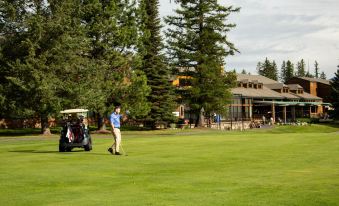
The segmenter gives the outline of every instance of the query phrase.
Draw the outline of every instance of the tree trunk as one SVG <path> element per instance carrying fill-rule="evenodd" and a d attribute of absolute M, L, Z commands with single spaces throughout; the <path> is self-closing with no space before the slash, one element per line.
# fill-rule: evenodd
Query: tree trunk
<path fill-rule="evenodd" d="M 204 127 L 204 115 L 202 110 L 200 110 L 200 112 L 197 117 L 196 126 L 197 127 Z"/>
<path fill-rule="evenodd" d="M 44 114 L 42 114 L 41 117 L 41 133 L 44 135 L 51 135 L 51 131 L 50 131 L 48 119 L 48 115 Z"/>
<path fill-rule="evenodd" d="M 107 129 L 105 124 L 104 117 L 99 113 L 97 113 L 97 127 L 98 131 L 97 129 L 96 133 L 105 134 L 107 134 L 112 133 L 108 130 Z"/>
<path fill-rule="evenodd" d="M 99 131 L 103 131 L 107 129 L 106 128 L 105 122 L 103 117 L 99 112 L 98 114 L 98 127 L 97 127 Z"/>

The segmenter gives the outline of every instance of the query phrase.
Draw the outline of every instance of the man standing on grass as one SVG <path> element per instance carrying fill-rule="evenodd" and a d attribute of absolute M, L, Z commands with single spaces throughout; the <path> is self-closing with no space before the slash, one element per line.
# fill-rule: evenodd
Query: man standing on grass
<path fill-rule="evenodd" d="M 121 109 L 120 106 L 116 106 L 113 113 L 110 116 L 110 121 L 112 130 L 112 134 L 114 138 L 114 142 L 113 144 L 108 150 L 113 156 L 113 154 L 117 155 L 121 155 L 122 154 L 118 151 L 120 150 L 121 138 L 120 125 L 121 127 L 120 121 L 122 117 L 122 116 L 120 113 Z"/>

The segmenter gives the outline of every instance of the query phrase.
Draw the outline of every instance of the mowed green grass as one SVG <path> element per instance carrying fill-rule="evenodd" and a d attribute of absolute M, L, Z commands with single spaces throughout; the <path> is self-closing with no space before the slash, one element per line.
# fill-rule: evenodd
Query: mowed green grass
<path fill-rule="evenodd" d="M 113 141 L 109 135 L 93 135 L 93 151 L 87 152 L 77 149 L 69 153 L 57 153 L 58 137 L 27 136 L 11 137 L 0 137 L 0 205 L 148 205 L 271 205 L 306 205 L 339 205 L 339 128 L 335 126 L 314 125 L 301 127 L 281 127 L 271 130 L 252 130 L 244 132 L 223 132 L 211 130 L 176 130 L 133 132 L 123 132 L 123 146 L 129 156 L 112 156 L 106 151 Z"/>

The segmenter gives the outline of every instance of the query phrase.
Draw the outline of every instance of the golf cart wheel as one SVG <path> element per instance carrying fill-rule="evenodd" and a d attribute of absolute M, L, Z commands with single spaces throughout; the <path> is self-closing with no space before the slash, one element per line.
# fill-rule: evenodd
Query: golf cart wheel
<path fill-rule="evenodd" d="M 86 145 L 84 145 L 84 150 L 86 151 L 90 151 L 92 148 L 91 144 L 90 143 Z"/>
<path fill-rule="evenodd" d="M 89 151 L 92 150 L 92 142 L 90 138 L 89 141 L 87 145 L 84 145 L 84 149 L 85 151 Z"/>
<path fill-rule="evenodd" d="M 60 143 L 59 148 L 59 152 L 65 152 L 66 150 L 66 148 L 62 145 Z"/>

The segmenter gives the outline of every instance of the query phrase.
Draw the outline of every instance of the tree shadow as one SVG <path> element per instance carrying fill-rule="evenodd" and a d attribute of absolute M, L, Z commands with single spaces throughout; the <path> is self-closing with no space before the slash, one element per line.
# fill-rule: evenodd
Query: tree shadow
<path fill-rule="evenodd" d="M 37 128 L 19 128 L 15 129 L 0 129 L 0 136 L 12 137 L 13 136 L 30 136 L 35 135 L 33 136 L 40 135 L 41 135 L 41 129 Z M 60 132 L 60 128 L 56 128 L 58 127 L 54 128 L 50 128 L 52 134 L 59 134 Z"/>
<path fill-rule="evenodd" d="M 62 154 L 62 153 L 58 151 L 54 151 L 40 150 L 12 150 L 8 152 L 19 153 L 47 153 L 45 154 L 50 153 L 58 153 Z M 72 152 L 68 152 L 66 153 L 70 153 Z"/>

